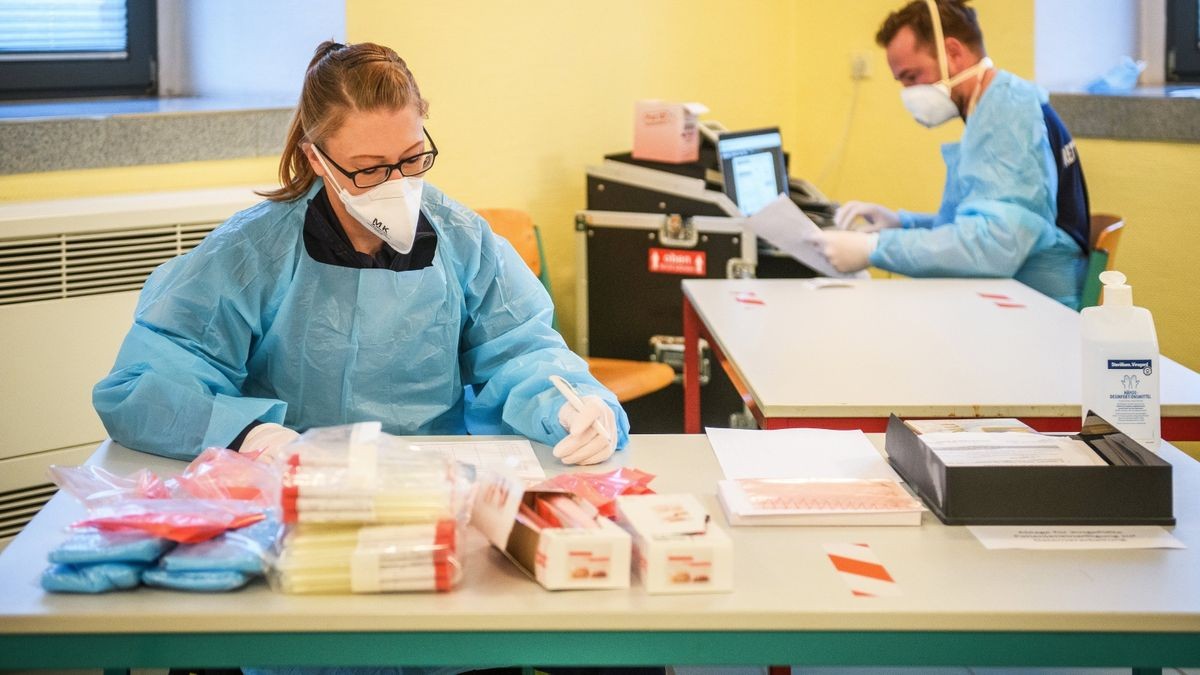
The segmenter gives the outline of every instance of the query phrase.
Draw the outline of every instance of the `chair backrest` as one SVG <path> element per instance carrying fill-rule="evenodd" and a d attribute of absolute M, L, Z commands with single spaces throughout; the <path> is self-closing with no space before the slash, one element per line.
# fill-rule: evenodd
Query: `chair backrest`
<path fill-rule="evenodd" d="M 1115 250 L 1120 238 L 1120 234 L 1124 226 L 1124 222 L 1121 217 L 1111 214 L 1093 214 L 1090 219 L 1090 243 L 1092 251 L 1101 250 L 1109 254 L 1110 261 L 1115 254 Z"/>
<path fill-rule="evenodd" d="M 493 231 L 508 241 L 530 268 L 536 276 L 541 277 L 543 269 L 539 238 L 534 222 L 528 213 L 517 209 L 501 208 L 489 208 L 475 211 L 486 220 Z"/>
<path fill-rule="evenodd" d="M 1124 221 L 1118 216 L 1110 214 L 1092 214 L 1090 221 L 1090 241 L 1091 247 L 1088 260 L 1088 267 L 1081 296 L 1081 308 L 1093 306 L 1099 303 L 1102 289 L 1099 280 L 1099 273 L 1114 267 L 1116 250 L 1124 227 Z"/>
<path fill-rule="evenodd" d="M 518 209 L 500 208 L 476 209 L 476 212 L 486 220 L 494 232 L 508 241 L 538 278 L 548 293 L 552 296 L 551 282 L 539 230 L 529 214 Z M 557 330 L 557 314 L 551 323 Z"/>
<path fill-rule="evenodd" d="M 665 388 L 674 381 L 675 373 L 671 367 L 663 363 L 617 359 L 587 359 L 589 369 L 600 382 L 617 396 L 618 401 L 625 402 Z M 489 224 L 493 232 L 509 241 L 545 287 L 547 293 L 551 293 L 550 280 L 539 230 L 528 213 L 517 209 L 497 208 L 476 210 Z M 557 314 L 552 317 L 552 325 L 557 331 Z"/>

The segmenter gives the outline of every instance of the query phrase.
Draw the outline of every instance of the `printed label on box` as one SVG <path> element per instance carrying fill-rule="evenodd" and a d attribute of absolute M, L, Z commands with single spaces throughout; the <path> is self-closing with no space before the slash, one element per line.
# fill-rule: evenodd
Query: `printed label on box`
<path fill-rule="evenodd" d="M 707 583 L 711 580 L 712 566 L 712 559 L 711 555 L 672 555 L 667 557 L 667 580 L 671 585 L 688 584 L 702 584 Z"/>

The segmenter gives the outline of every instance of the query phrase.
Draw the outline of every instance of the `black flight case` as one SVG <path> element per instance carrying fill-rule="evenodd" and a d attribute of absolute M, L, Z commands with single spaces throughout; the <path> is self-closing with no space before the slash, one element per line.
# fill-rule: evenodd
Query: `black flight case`
<path fill-rule="evenodd" d="M 623 404 L 635 433 L 683 433 L 681 280 L 693 278 L 809 278 L 816 274 L 794 259 L 758 242 L 752 232 L 744 231 L 744 221 L 734 203 L 721 189 L 719 173 L 704 167 L 715 165 L 703 147 L 699 163 L 676 165 L 634 160 L 627 154 L 608 156 L 602 166 L 587 167 L 587 210 L 576 213 L 577 249 L 577 312 L 579 349 L 588 356 L 663 361 L 676 369 L 676 381 L 663 390 Z M 702 344 L 701 379 L 703 388 L 701 418 L 704 426 L 725 427 L 754 426 L 741 399 L 721 367 L 712 360 Z M 789 186 L 793 200 L 821 225 L 829 221 L 833 209 L 809 184 L 792 178 Z"/>

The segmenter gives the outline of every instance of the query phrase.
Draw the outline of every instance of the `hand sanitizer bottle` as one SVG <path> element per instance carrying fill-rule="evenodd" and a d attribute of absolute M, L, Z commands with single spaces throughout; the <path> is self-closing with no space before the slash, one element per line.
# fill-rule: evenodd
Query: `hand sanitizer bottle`
<path fill-rule="evenodd" d="M 1156 450 L 1160 436 L 1159 352 L 1154 324 L 1149 310 L 1132 305 L 1132 288 L 1127 284 L 1125 275 L 1116 271 L 1106 271 L 1099 274 L 1103 287 L 1103 301 L 1101 305 L 1082 309 L 1082 412 L 1084 417 L 1090 409 L 1150 450 Z"/>

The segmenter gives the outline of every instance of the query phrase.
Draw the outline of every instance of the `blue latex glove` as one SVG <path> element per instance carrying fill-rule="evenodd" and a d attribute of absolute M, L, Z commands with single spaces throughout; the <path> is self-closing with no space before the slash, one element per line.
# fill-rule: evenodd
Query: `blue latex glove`
<path fill-rule="evenodd" d="M 1146 66 L 1145 61 L 1136 61 L 1126 55 L 1121 61 L 1102 76 L 1085 85 L 1085 92 L 1093 94 L 1108 94 L 1127 93 L 1136 87 L 1139 76 Z"/>

